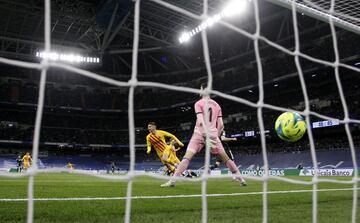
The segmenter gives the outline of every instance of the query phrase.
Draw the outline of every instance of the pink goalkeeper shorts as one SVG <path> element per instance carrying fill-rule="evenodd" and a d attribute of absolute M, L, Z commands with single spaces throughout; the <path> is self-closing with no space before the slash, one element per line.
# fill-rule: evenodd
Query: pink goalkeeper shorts
<path fill-rule="evenodd" d="M 205 140 L 206 138 L 202 136 L 202 135 L 198 133 L 194 133 L 191 138 L 189 143 L 187 149 L 188 150 L 194 153 L 199 153 L 204 147 L 205 149 Z M 216 155 L 220 153 L 220 151 L 224 150 L 224 148 L 218 136 L 214 137 L 210 137 L 212 138 L 216 138 L 216 143 L 210 151 L 211 153 Z"/>

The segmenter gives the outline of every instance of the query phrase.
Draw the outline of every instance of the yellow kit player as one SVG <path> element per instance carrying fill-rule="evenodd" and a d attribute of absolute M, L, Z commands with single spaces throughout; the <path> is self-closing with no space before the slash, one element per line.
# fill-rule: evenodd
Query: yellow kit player
<path fill-rule="evenodd" d="M 28 169 L 29 168 L 31 164 L 30 162 L 32 162 L 32 159 L 29 153 L 28 152 L 23 156 L 22 161 L 23 159 L 23 166 L 24 170 Z"/>
<path fill-rule="evenodd" d="M 74 169 L 74 165 L 72 163 L 68 162 L 66 166 L 68 169 L 73 170 Z"/>
<path fill-rule="evenodd" d="M 158 156 L 162 162 L 170 171 L 174 172 L 175 170 L 175 165 L 171 161 L 176 161 L 174 157 L 172 160 L 168 160 L 169 156 L 164 157 L 168 159 L 164 160 L 163 156 L 167 154 L 172 154 L 171 150 L 172 152 L 171 146 L 167 145 L 166 140 L 166 138 L 170 138 L 176 142 L 181 148 L 185 145 L 173 135 L 171 133 L 161 130 L 157 130 L 155 122 L 150 122 L 148 125 L 148 129 L 149 133 L 146 137 L 147 145 L 147 154 L 150 154 L 151 150 L 151 146 L 153 146 Z"/>

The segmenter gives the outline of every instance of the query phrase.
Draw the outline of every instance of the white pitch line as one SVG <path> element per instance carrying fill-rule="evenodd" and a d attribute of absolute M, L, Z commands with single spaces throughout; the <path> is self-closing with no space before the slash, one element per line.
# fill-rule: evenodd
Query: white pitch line
<path fill-rule="evenodd" d="M 126 200 L 126 197 L 84 197 L 82 198 L 34 198 L 33 201 L 87 201 L 108 200 Z M 194 198 L 201 197 L 201 194 L 191 194 L 189 195 L 177 195 L 155 196 L 135 196 L 131 199 L 161 199 L 184 198 Z M 206 197 L 224 197 L 234 196 L 257 195 L 262 195 L 264 192 L 244 192 L 242 193 L 219 194 L 207 194 Z M 269 191 L 265 194 L 276 194 L 297 193 L 307 193 L 315 191 L 313 190 L 290 190 L 286 191 Z M 354 188 L 340 188 L 338 189 L 321 189 L 315 190 L 318 192 L 341 191 L 352 191 Z M 0 199 L 0 202 L 15 202 L 28 201 L 28 198 L 11 198 L 7 199 Z M 360 188 L 357 188 L 358 191 Z"/>

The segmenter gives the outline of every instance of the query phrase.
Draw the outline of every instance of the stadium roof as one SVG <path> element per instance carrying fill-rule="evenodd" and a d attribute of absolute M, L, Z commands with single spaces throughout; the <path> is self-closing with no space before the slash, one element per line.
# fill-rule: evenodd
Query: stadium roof
<path fill-rule="evenodd" d="M 51 13 L 52 19 L 52 41 L 54 45 L 72 47 L 82 51 L 91 51 L 100 52 L 102 51 L 130 49 L 133 36 L 132 28 L 133 24 L 133 2 L 128 0 L 110 0 L 96 1 L 84 0 L 80 1 L 66 0 L 55 0 L 50 2 L 52 7 Z M 16 1 L 8 0 L 0 0 L 0 21 L 3 25 L 0 27 L 2 46 L 2 53 L 8 55 L 25 56 L 34 49 L 43 46 L 43 29 L 44 23 L 43 0 L 20 0 Z M 141 2 L 141 38 L 140 45 L 143 47 L 166 46 L 170 46 L 174 45 L 180 32 L 189 25 L 195 24 L 194 20 L 174 12 L 151 1 L 146 0 Z M 172 1 L 188 10 L 197 13 L 203 7 L 196 1 L 182 1 Z M 223 1 L 210 1 L 210 8 L 214 8 Z"/>
<path fill-rule="evenodd" d="M 52 48 L 59 51 L 76 52 L 91 56 L 102 57 L 104 73 L 112 74 L 121 73 L 129 74 L 131 69 L 131 55 L 133 32 L 133 2 L 129 0 L 104 0 L 100 1 L 90 0 L 51 0 L 51 11 L 52 19 L 51 24 Z M 201 22 L 163 6 L 151 0 L 141 0 L 139 58 L 139 72 L 151 74 L 174 71 L 189 71 L 203 67 L 203 63 L 200 37 L 195 38 L 190 44 L 180 45 L 178 39 L 182 32 L 196 27 Z M 44 30 L 44 0 L 0 0 L 0 45 L 0 56 L 25 60 L 34 60 L 35 53 L 43 48 Z M 213 63 L 220 63 L 230 58 L 239 57 L 253 50 L 252 40 L 218 25 L 209 31 L 210 55 Z M 262 35 L 275 42 L 282 43 L 289 48 L 293 47 L 293 43 L 287 45 L 283 42 L 293 42 L 293 30 L 291 18 L 291 11 L 261 0 L 260 9 Z M 301 34 L 317 31 L 319 37 L 329 34 L 329 25 L 307 17 L 299 20 L 299 27 Z M 167 2 L 180 7 L 190 12 L 200 15 L 203 7 L 202 1 L 194 0 L 165 0 Z M 231 23 L 251 33 L 255 31 L 254 11 L 250 8 L 248 14 L 240 19 L 230 20 Z M 209 15 L 217 13 L 227 1 L 223 0 L 209 0 Z"/>

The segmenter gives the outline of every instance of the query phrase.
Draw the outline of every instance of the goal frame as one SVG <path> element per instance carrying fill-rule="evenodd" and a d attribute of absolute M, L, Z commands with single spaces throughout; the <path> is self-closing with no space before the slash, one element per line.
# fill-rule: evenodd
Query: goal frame
<path fill-rule="evenodd" d="M 329 19 L 332 18 L 335 25 L 340 28 L 353 32 L 356 34 L 360 35 L 360 27 L 337 16 L 336 14 L 334 15 L 329 14 L 328 10 L 321 10 L 307 6 L 307 5 L 296 2 L 295 4 L 296 6 L 296 11 L 300 13 L 304 13 L 306 15 L 322 21 L 328 23 L 329 23 Z M 267 0 L 267 1 L 280 6 L 287 8 L 291 10 L 293 2 L 297 0 Z"/>

